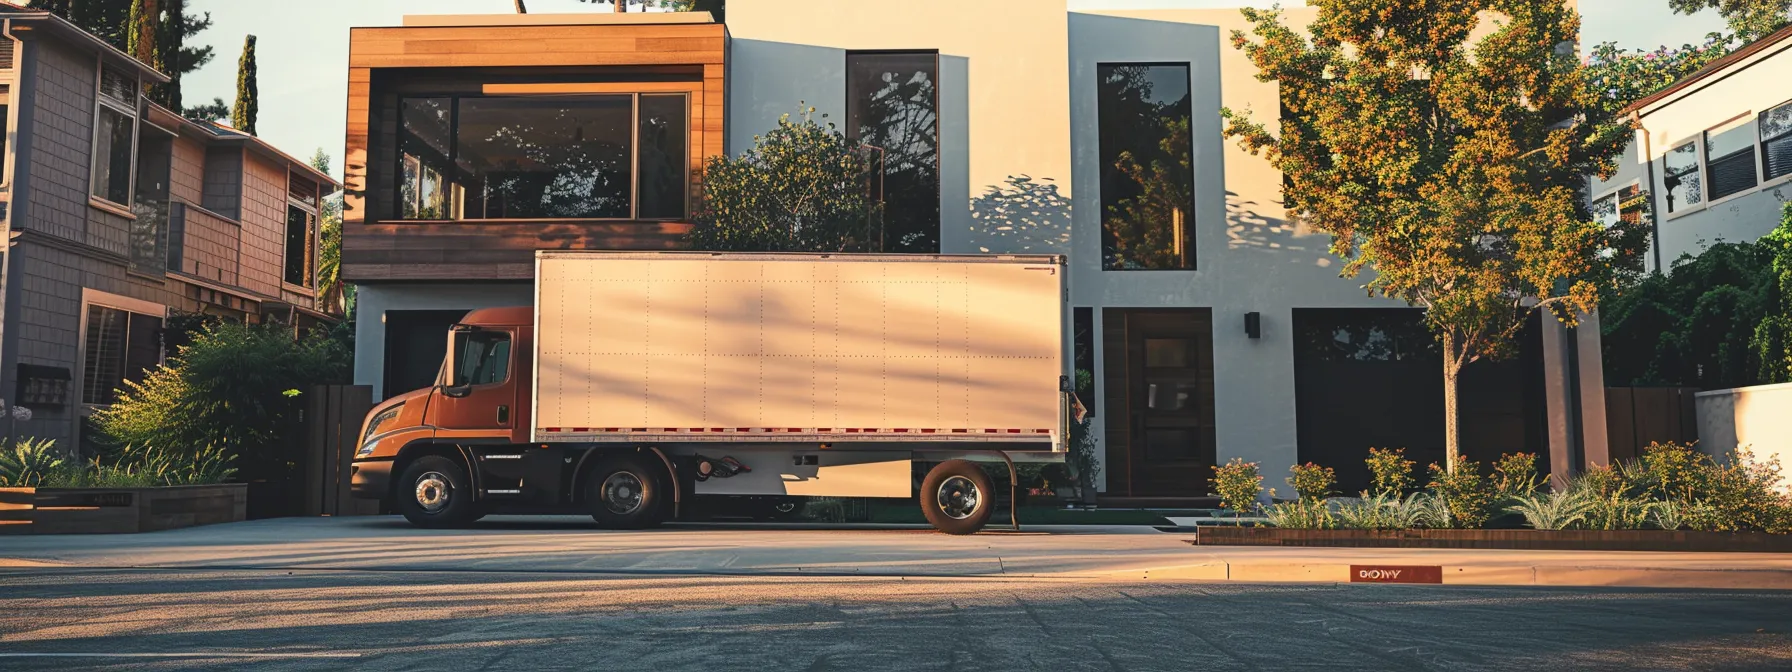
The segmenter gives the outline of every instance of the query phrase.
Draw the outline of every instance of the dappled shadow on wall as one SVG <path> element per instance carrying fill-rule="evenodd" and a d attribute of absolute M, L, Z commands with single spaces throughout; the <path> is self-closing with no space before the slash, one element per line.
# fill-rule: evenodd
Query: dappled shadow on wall
<path fill-rule="evenodd" d="M 1035 178 L 1025 174 L 1008 176 L 1002 185 L 989 185 L 983 194 L 970 200 L 972 224 L 969 239 L 975 250 L 988 253 L 1069 254 L 1071 238 L 1071 200 L 1060 193 L 1053 178 Z"/>
<path fill-rule="evenodd" d="M 1226 194 L 1228 250 L 1269 252 L 1290 257 L 1295 263 L 1308 264 L 1321 268 L 1331 268 L 1337 264 L 1328 250 L 1329 238 L 1323 233 L 1312 229 L 1293 219 L 1265 216 L 1258 201 L 1243 199 L 1238 193 L 1228 190 Z"/>

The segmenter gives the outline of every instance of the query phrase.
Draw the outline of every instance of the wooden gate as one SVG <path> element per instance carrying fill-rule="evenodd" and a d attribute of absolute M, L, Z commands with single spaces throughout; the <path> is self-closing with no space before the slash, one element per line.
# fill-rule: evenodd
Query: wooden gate
<path fill-rule="evenodd" d="M 320 516 L 374 515 L 380 513 L 379 502 L 352 498 L 350 491 L 350 469 L 353 456 L 359 445 L 361 424 L 373 404 L 371 386 L 328 385 L 315 387 L 311 390 L 307 418 L 308 431 L 304 485 L 305 493 L 305 516 Z"/>
<path fill-rule="evenodd" d="M 1605 396 L 1610 458 L 1613 462 L 1635 459 L 1652 442 L 1692 443 L 1698 439 L 1693 395 L 1699 389 L 1688 387 L 1607 387 Z"/>

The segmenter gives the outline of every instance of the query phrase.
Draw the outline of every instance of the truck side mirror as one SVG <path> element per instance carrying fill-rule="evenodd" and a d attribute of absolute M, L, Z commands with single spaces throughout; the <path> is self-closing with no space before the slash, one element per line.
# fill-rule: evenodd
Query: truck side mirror
<path fill-rule="evenodd" d="M 473 330 L 470 326 L 456 324 L 449 333 L 448 344 L 440 387 L 444 396 L 455 398 L 466 397 L 471 391 L 470 381 L 462 382 L 460 373 L 461 359 L 468 343 L 469 336 Z"/>

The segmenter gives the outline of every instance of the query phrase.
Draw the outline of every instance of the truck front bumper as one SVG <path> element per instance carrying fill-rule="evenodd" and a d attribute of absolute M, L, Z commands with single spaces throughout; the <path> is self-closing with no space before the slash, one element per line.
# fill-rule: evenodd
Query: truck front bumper
<path fill-rule="evenodd" d="M 351 468 L 351 493 L 354 497 L 364 499 L 384 499 L 388 494 L 393 458 L 376 458 L 352 462 Z"/>

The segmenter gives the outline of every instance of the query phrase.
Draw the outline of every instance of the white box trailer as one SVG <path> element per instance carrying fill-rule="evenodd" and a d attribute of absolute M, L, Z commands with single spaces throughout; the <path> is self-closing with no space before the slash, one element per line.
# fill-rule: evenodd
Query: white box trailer
<path fill-rule="evenodd" d="M 506 501 L 542 508 L 583 508 L 607 524 L 639 527 L 679 513 L 685 500 L 705 495 L 879 497 L 917 497 L 930 522 L 943 531 L 965 533 L 982 527 L 995 501 L 989 479 L 972 460 L 1015 462 L 1061 462 L 1067 449 L 1070 402 L 1067 365 L 1065 264 L 1062 256 L 538 251 L 534 309 L 476 310 L 455 327 L 443 379 L 422 412 L 407 413 L 402 399 L 375 408 L 366 427 L 369 480 L 397 479 L 364 488 L 369 496 L 389 496 L 415 523 L 430 524 L 432 505 L 450 512 L 458 458 L 465 489 L 485 502 L 460 515 L 502 509 Z M 527 411 L 499 430 L 447 431 L 505 417 L 510 404 Z M 379 445 L 378 437 L 405 437 L 412 426 L 431 428 L 427 436 Z M 427 452 L 431 471 L 404 456 L 414 442 Z M 520 377 L 505 372 L 503 361 L 529 373 L 526 386 L 505 390 Z"/>

